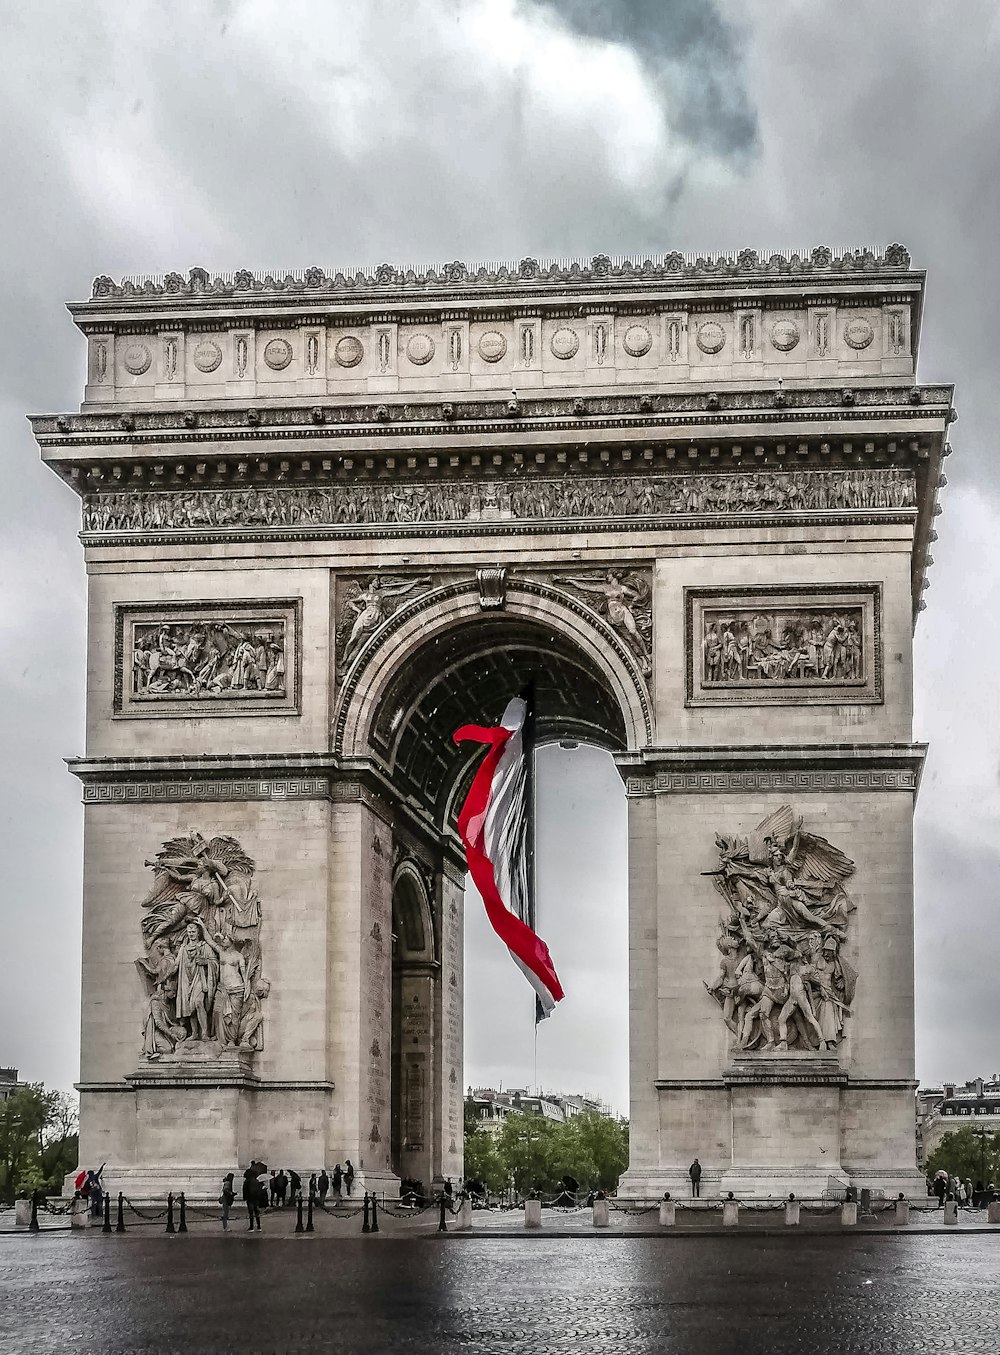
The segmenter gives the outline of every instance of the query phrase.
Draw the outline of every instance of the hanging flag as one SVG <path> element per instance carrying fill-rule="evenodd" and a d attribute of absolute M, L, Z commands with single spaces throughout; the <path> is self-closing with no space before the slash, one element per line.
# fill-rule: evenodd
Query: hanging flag
<path fill-rule="evenodd" d="M 458 817 L 458 827 L 471 877 L 483 900 L 491 924 L 534 989 L 537 997 L 536 1017 L 547 1017 L 564 994 L 545 943 L 535 932 L 531 870 L 530 750 L 524 744 L 530 717 L 529 703 L 521 696 L 510 700 L 498 727 L 464 725 L 453 735 L 455 742 L 473 741 L 488 746 Z"/>

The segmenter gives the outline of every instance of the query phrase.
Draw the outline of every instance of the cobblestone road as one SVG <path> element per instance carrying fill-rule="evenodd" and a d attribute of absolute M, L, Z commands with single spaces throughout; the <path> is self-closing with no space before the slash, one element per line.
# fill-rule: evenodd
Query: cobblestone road
<path fill-rule="evenodd" d="M 548 1352 L 654 1355 L 781 1355 L 785 1352 L 851 1355 L 920 1355 L 924 1352 L 974 1352 L 1000 1349 L 1000 1240 L 995 1236 L 842 1236 L 553 1239 L 363 1239 L 210 1236 L 119 1238 L 92 1235 L 0 1238 L 0 1351 L 5 1355 L 176 1355 L 286 1355 L 329 1350 L 351 1355 L 392 1355 L 396 1352 L 544 1355 Z"/>

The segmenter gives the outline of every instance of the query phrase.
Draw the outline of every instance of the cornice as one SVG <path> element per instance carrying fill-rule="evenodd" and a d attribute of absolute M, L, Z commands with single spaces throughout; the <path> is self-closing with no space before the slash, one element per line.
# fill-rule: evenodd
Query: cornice
<path fill-rule="evenodd" d="M 927 748 L 925 743 L 894 743 L 863 745 L 763 745 L 662 748 L 615 754 L 615 760 L 630 797 L 670 794 L 751 792 L 796 793 L 825 792 L 906 792 L 916 796 Z"/>
<path fill-rule="evenodd" d="M 206 305 L 223 301 L 240 306 L 268 299 L 371 301 L 387 304 L 415 296 L 437 298 L 448 308 L 481 295 L 543 298 L 550 290 L 578 290 L 598 297 L 627 289 L 738 281 L 744 286 L 792 279 L 799 285 L 870 276 L 906 283 L 923 275 L 910 272 L 911 259 L 907 248 L 895 242 L 881 250 L 864 248 L 836 251 L 822 245 L 801 253 L 765 253 L 752 249 L 704 256 L 674 251 L 643 258 L 597 254 L 588 261 L 539 261 L 534 259 L 467 265 L 460 260 L 424 269 L 386 264 L 330 273 L 317 266 L 279 276 L 242 270 L 210 276 L 204 268 L 192 268 L 186 277 L 176 272 L 153 276 L 129 276 L 118 282 L 104 275 L 94 279 L 91 301 L 70 307 L 79 318 L 89 309 L 136 309 L 151 302 Z"/>

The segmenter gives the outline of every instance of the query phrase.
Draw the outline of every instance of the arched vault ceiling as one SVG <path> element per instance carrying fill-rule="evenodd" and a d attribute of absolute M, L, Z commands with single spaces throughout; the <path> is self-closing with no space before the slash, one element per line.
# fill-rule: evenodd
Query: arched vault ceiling
<path fill-rule="evenodd" d="M 373 722 L 373 745 L 389 765 L 398 790 L 440 815 L 444 813 L 457 777 L 468 775 L 473 749 L 454 745 L 453 732 L 465 723 L 497 724 L 508 701 L 534 680 L 536 699 L 536 729 L 539 740 L 566 738 L 588 741 L 613 750 L 626 747 L 625 725 L 620 707 L 607 682 L 584 653 L 565 636 L 540 623 L 520 617 L 484 614 L 424 643 L 403 662 L 387 688 Z"/>

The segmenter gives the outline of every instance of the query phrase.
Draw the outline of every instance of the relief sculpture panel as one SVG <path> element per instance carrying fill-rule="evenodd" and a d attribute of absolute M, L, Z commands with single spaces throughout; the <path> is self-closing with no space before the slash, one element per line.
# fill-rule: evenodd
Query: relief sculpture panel
<path fill-rule="evenodd" d="M 855 905 L 844 887 L 856 868 L 842 851 L 822 837 L 809 833 L 787 804 L 775 811 L 746 836 L 715 836 L 721 865 L 709 874 L 726 905 L 717 942 L 721 958 L 717 975 L 704 987 L 721 1007 L 723 1018 L 739 1050 L 823 1052 L 834 1051 L 842 1041 L 854 998 L 857 975 L 843 954 Z"/>
<path fill-rule="evenodd" d="M 128 716 L 195 714 L 295 713 L 297 709 L 298 601 L 292 600 L 253 602 L 228 602 L 224 604 L 178 603 L 156 609 L 144 604 L 119 604 L 116 608 L 115 714 Z"/>
<path fill-rule="evenodd" d="M 882 699 L 881 630 L 881 589 L 877 583 L 826 588 L 758 588 L 743 592 L 708 589 L 686 589 L 687 704 L 761 704 L 785 702 L 876 702 Z"/>

